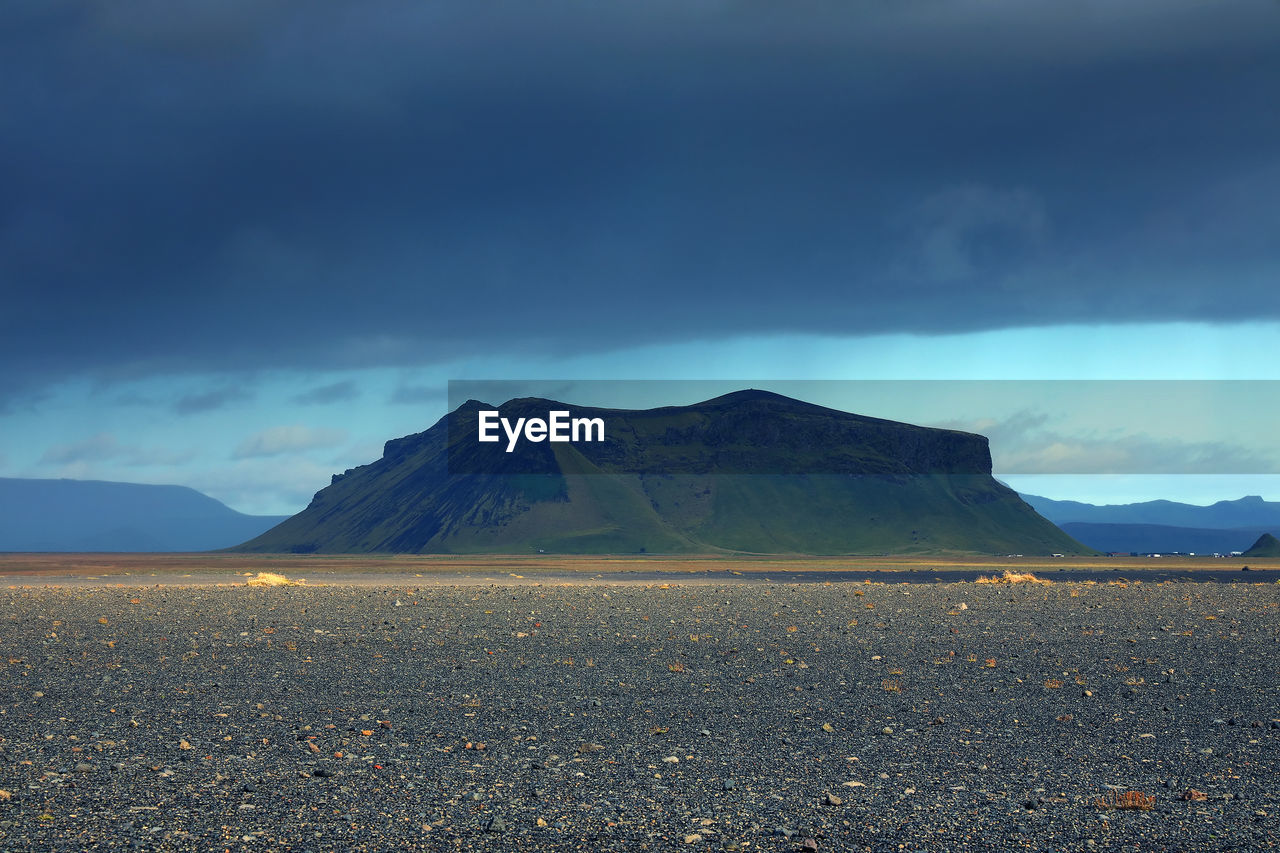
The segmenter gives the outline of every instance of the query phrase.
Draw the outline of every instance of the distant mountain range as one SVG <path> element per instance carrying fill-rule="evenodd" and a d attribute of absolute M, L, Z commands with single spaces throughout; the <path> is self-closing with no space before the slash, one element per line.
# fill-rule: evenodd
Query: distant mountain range
<path fill-rule="evenodd" d="M 1269 502 L 1256 495 L 1203 506 L 1161 500 L 1119 505 L 1095 505 L 1071 501 L 1060 501 L 1023 493 L 1022 498 L 1043 516 L 1086 545 L 1104 552 L 1227 554 L 1250 549 L 1263 533 L 1280 532 L 1280 502 Z"/>
<path fill-rule="evenodd" d="M 115 552 L 183 552 L 221 549 L 243 542 L 282 522 L 288 516 L 251 516 L 234 511 L 222 503 L 191 488 L 172 485 L 149 485 L 99 481 L 0 478 L 0 551 Z"/>
<path fill-rule="evenodd" d="M 470 400 L 424 432 L 387 442 L 382 459 L 335 477 L 304 511 L 237 549 L 256 552 L 663 553 L 863 554 L 900 553 L 1080 553 L 1089 551 L 1038 515 L 1012 491 L 992 478 L 988 441 L 981 436 L 859 416 L 760 391 L 742 391 L 690 406 L 637 410 L 594 409 L 527 397 L 495 407 Z M 496 409 L 511 422 L 561 409 L 607 423 L 609 440 L 599 443 L 525 443 L 509 454 L 501 445 L 476 442 L 480 411 Z"/>

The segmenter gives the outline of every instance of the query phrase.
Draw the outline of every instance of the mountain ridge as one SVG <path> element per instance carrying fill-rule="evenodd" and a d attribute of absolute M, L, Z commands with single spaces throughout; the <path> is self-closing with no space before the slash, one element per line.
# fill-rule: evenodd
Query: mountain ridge
<path fill-rule="evenodd" d="M 1061 501 L 1021 492 L 1022 498 L 1042 515 L 1055 523 L 1146 524 L 1209 529 L 1280 528 L 1280 502 L 1270 502 L 1255 494 L 1232 500 L 1223 500 L 1207 506 L 1183 503 L 1167 500 L 1158 500 L 1121 504 L 1098 505 L 1074 501 Z"/>

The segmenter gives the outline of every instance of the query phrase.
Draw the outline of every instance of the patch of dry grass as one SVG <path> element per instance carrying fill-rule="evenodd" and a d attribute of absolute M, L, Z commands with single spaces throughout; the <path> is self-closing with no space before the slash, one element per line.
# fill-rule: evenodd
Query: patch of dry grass
<path fill-rule="evenodd" d="M 1138 810 L 1147 811 L 1153 808 L 1155 801 L 1155 795 L 1147 795 L 1137 791 L 1120 792 L 1111 790 L 1106 796 L 1095 798 L 1094 805 L 1100 809 L 1113 810 Z"/>
<path fill-rule="evenodd" d="M 305 585 L 306 579 L 292 580 L 281 574 L 269 572 L 263 572 L 259 571 L 256 577 L 251 577 L 247 582 L 247 586 L 260 587 L 290 586 L 301 585 Z"/>
<path fill-rule="evenodd" d="M 1050 585 L 1052 581 L 1040 578 L 1031 573 L 1021 573 L 1006 569 L 1001 576 L 979 576 L 975 582 L 979 584 L 1006 584 L 1025 583 L 1045 585 Z"/>

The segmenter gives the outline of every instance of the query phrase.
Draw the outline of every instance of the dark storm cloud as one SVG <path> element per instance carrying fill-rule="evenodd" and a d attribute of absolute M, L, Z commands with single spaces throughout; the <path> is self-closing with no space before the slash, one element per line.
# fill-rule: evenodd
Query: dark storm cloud
<path fill-rule="evenodd" d="M 454 355 L 592 348 L 753 332 L 942 332 L 1066 322 L 1276 319 L 1280 314 L 1280 217 L 1279 4 L 1254 0 L 1049 3 L 926 0 L 768 4 L 749 0 L 509 3 L 250 0 L 121 3 L 15 0 L 0 7 L 0 180 L 1 394 L 12 396 L 68 375 L 417 364 Z"/>

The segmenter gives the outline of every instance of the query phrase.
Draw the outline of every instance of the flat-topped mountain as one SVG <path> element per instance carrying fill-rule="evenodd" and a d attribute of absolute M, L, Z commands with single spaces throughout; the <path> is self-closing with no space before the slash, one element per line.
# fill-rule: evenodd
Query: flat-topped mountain
<path fill-rule="evenodd" d="M 334 477 L 304 511 L 236 549 L 260 552 L 559 553 L 694 553 L 843 554 L 918 553 L 1089 553 L 1087 549 L 1035 513 L 1016 493 L 992 479 L 989 446 L 983 436 L 862 417 L 766 392 L 744 390 L 693 405 L 631 410 L 580 407 L 538 398 L 515 399 L 497 407 L 469 400 L 424 432 L 387 442 L 381 459 Z M 604 422 L 604 441 L 517 441 L 510 451 L 507 433 L 489 444 L 477 441 L 481 411 L 495 411 L 511 425 L 558 410 Z"/>
<path fill-rule="evenodd" d="M 220 502 L 189 487 L 81 480 L 0 478 L 0 551 L 51 552 L 188 552 L 224 548 L 269 529 L 285 519 L 281 516 L 250 516 L 235 511 Z"/>

